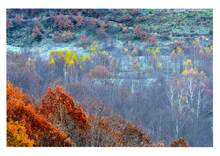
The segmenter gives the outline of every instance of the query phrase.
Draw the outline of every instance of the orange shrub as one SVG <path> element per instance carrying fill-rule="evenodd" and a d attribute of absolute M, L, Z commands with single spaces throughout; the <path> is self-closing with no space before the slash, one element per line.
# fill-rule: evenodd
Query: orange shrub
<path fill-rule="evenodd" d="M 42 102 L 40 108 L 40 113 L 42 114 L 49 119 L 52 118 L 61 118 L 60 114 L 66 112 L 77 125 L 78 127 L 82 129 L 86 129 L 89 128 L 88 116 L 86 112 L 85 113 L 81 105 L 78 105 L 76 101 L 69 95 L 65 92 L 61 86 L 56 86 L 56 88 L 54 90 L 50 88 L 49 87 L 42 100 Z"/>
<path fill-rule="evenodd" d="M 30 101 L 30 100 L 19 88 L 15 87 L 9 82 L 7 84 L 7 121 L 21 122 L 24 123 L 24 127 L 26 128 L 26 132 L 30 139 L 34 139 L 36 143 L 35 146 L 73 146 L 74 142 L 68 138 L 68 136 L 63 132 L 54 126 L 49 122 L 43 116 L 38 114 Z"/>

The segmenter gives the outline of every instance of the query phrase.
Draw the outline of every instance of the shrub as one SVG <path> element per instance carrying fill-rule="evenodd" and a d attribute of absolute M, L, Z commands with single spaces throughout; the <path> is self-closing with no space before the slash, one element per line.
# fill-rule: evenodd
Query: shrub
<path fill-rule="evenodd" d="M 84 34 L 83 34 L 81 35 L 80 36 L 80 45 L 85 48 L 86 48 L 86 45 L 87 47 L 90 42 L 88 36 Z"/>
<path fill-rule="evenodd" d="M 108 27 L 109 26 L 107 22 L 103 21 L 100 23 L 100 29 L 99 27 L 100 31 L 101 32 L 103 33 L 106 32 L 106 31 Z"/>
<path fill-rule="evenodd" d="M 77 15 L 75 19 L 77 23 L 77 26 L 81 26 L 84 22 L 84 17 L 80 15 L 78 15 L 78 17 Z"/>
<path fill-rule="evenodd" d="M 96 27 L 97 25 L 97 19 L 95 18 L 91 18 L 89 22 L 92 26 Z"/>
<path fill-rule="evenodd" d="M 149 40 L 149 43 L 154 46 L 157 44 L 157 36 L 155 35 L 151 35 L 148 40 Z"/>
<path fill-rule="evenodd" d="M 24 125 L 24 124 L 18 122 L 10 121 L 7 124 L 7 146 L 20 147 L 32 147 L 34 145 L 35 141 L 29 138 L 29 136 L 28 136 L 26 131 L 27 131 L 25 126 Z"/>
<path fill-rule="evenodd" d="M 13 140 L 18 140 L 18 138 L 25 138 L 27 141 L 27 136 L 23 132 L 26 132 L 30 139 L 35 141 L 35 146 L 73 146 L 74 142 L 68 138 L 68 137 L 64 132 L 57 128 L 49 122 L 42 115 L 38 114 L 38 113 L 31 103 L 30 99 L 27 95 L 23 93 L 23 91 L 18 88 L 13 86 L 9 81 L 7 84 L 7 120 L 9 123 L 8 127 L 9 137 L 9 142 L 11 138 Z M 23 133 L 19 133 L 19 131 L 17 134 L 22 136 L 14 136 L 10 134 L 11 130 L 13 133 L 12 127 L 10 121 L 16 122 L 23 123 L 22 125 L 18 125 L 17 124 L 18 128 L 21 126 Z M 29 145 L 32 143 L 28 139 Z M 23 127 L 24 125 L 25 129 Z"/>
<path fill-rule="evenodd" d="M 65 31 L 61 33 L 59 32 L 54 32 L 52 39 L 53 37 L 53 41 L 58 42 L 67 42 L 73 39 L 73 35 L 71 31 Z"/>
<path fill-rule="evenodd" d="M 140 25 L 136 25 L 133 29 L 133 31 L 136 37 L 142 40 L 146 40 L 148 35 L 147 32 L 143 31 Z"/>
<path fill-rule="evenodd" d="M 24 16 L 18 15 L 17 16 L 16 14 L 15 19 L 16 24 L 20 25 L 22 21 L 23 17 Z"/>
<path fill-rule="evenodd" d="M 41 24 L 39 20 L 38 20 L 34 21 L 34 22 L 32 30 L 32 37 L 35 39 L 41 39 L 43 34 L 43 29 Z"/>
<path fill-rule="evenodd" d="M 57 15 L 53 17 L 54 21 L 54 22 L 59 28 L 64 29 L 71 29 L 73 26 L 72 22 L 68 17 L 61 14 L 62 15 Z"/>
<path fill-rule="evenodd" d="M 188 147 L 189 145 L 186 140 L 185 138 L 178 138 L 180 139 L 176 139 L 172 141 L 171 146 L 172 147 Z"/>
<path fill-rule="evenodd" d="M 61 86 L 56 86 L 56 88 L 54 90 L 50 88 L 49 87 L 45 95 L 42 100 L 42 103 L 40 109 L 41 114 L 42 114 L 50 120 L 53 115 L 53 119 L 58 119 L 58 120 L 62 118 L 61 113 L 63 113 L 67 112 L 67 113 L 78 126 L 79 128 L 84 129 L 88 128 L 89 127 L 88 118 L 87 114 L 84 111 L 82 107 L 82 106 L 76 104 L 76 101 L 69 95 L 65 92 Z"/>
<path fill-rule="evenodd" d="M 88 41 L 88 37 L 84 34 L 80 36 L 80 41 L 83 42 L 87 42 Z"/>

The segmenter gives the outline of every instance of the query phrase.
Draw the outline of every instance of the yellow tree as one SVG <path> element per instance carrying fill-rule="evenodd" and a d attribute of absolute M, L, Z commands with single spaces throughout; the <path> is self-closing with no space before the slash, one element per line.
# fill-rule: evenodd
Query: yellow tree
<path fill-rule="evenodd" d="M 173 58 L 174 64 L 174 73 L 179 73 L 179 72 L 181 69 L 182 62 L 184 50 L 183 43 L 179 41 L 176 41 L 174 48 L 172 49 L 171 56 L 172 60 Z"/>
<path fill-rule="evenodd" d="M 87 54 L 80 54 L 71 50 L 67 49 L 63 49 L 59 50 L 51 51 L 49 54 L 49 64 L 54 65 L 60 63 L 61 63 L 63 67 L 64 81 L 65 86 L 67 86 L 67 84 L 73 80 L 72 78 L 73 74 L 75 77 L 75 81 L 78 81 L 79 77 L 79 73 L 80 71 L 83 67 L 86 61 L 88 61 L 91 59 L 90 54 L 86 53 Z"/>
<path fill-rule="evenodd" d="M 7 124 L 7 146 L 18 147 L 32 147 L 35 143 L 35 141 L 29 138 L 28 134 L 26 132 L 26 126 L 25 128 L 24 124 L 20 123 L 16 121 L 17 122 L 13 121 L 8 121 Z"/>
<path fill-rule="evenodd" d="M 160 48 L 158 47 L 151 47 L 153 48 L 148 48 L 146 49 L 147 53 L 147 59 L 149 60 L 150 64 L 153 68 L 154 72 L 156 72 L 161 69 L 162 69 L 162 65 L 160 61 Z"/>
<path fill-rule="evenodd" d="M 189 107 L 195 107 L 192 109 L 196 109 L 196 113 L 197 121 L 199 117 L 202 97 L 201 96 L 204 92 L 205 90 L 208 86 L 208 79 L 206 75 L 203 71 L 199 71 L 196 67 L 193 67 L 192 61 L 189 59 L 188 59 L 184 61 L 184 69 L 182 72 L 182 74 L 184 82 L 186 89 L 186 94 L 189 100 L 186 100 L 186 103 L 187 101 Z M 194 104 L 195 102 L 196 104 L 196 105 Z"/>
<path fill-rule="evenodd" d="M 193 122 L 195 116 L 198 122 L 201 112 L 202 103 L 204 105 L 206 100 L 207 100 L 205 92 L 208 87 L 208 79 L 206 75 L 203 71 L 201 71 L 195 67 L 193 67 L 193 63 L 191 59 L 187 59 L 183 61 L 184 70 L 173 79 L 171 81 L 169 85 L 169 95 L 171 108 L 171 112 L 172 118 L 175 123 L 175 131 L 176 137 L 179 137 L 179 135 L 182 130 L 184 124 L 184 120 L 187 116 L 185 115 L 191 115 L 191 118 Z"/>

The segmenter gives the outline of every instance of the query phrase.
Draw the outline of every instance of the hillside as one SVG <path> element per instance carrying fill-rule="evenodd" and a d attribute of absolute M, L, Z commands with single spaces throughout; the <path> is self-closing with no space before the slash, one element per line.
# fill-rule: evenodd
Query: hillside
<path fill-rule="evenodd" d="M 36 107 L 35 104 L 32 104 L 30 98 L 20 89 L 12 85 L 10 81 L 7 84 L 7 120 L 8 122 L 7 139 L 8 146 L 56 146 L 60 147 L 67 146 L 135 146 L 153 146 L 150 137 L 135 125 L 124 120 L 119 116 L 112 114 L 107 116 L 100 114 L 95 115 L 86 113 L 83 109 L 81 104 L 79 104 L 63 90 L 61 86 L 57 86 L 54 90 L 49 87 L 39 107 Z M 22 132 L 21 129 L 25 129 Z"/>

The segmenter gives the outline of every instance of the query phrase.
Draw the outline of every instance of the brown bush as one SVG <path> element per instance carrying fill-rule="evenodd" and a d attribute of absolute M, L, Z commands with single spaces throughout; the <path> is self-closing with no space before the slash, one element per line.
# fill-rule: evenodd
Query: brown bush
<path fill-rule="evenodd" d="M 171 146 L 172 147 L 188 147 L 189 145 L 186 140 L 185 138 L 178 138 L 180 139 L 176 139 L 172 141 Z"/>

